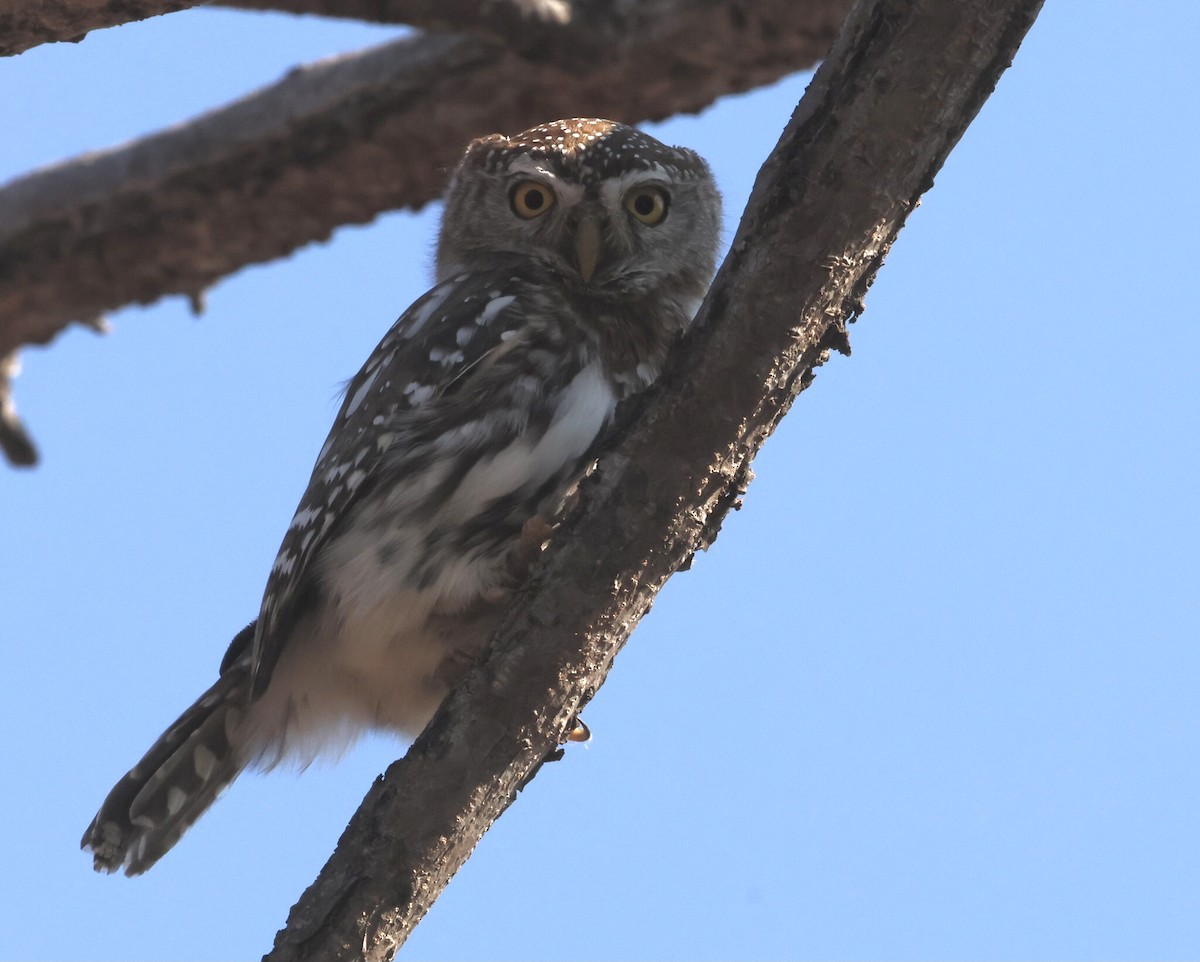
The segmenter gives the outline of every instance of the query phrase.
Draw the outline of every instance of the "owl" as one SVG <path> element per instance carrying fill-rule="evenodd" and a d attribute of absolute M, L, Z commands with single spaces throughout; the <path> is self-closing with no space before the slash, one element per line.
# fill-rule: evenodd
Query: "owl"
<path fill-rule="evenodd" d="M 215 683 L 167 729 L 107 796 L 81 840 L 99 870 L 141 874 L 161 858 L 245 767 L 268 769 L 286 760 L 304 766 L 322 751 L 339 750 L 366 728 L 418 734 L 450 688 L 483 650 L 502 607 L 552 530 L 565 499 L 595 458 L 621 401 L 651 385 L 698 308 L 712 277 L 720 228 L 721 202 L 708 166 L 694 151 L 665 145 L 630 127 L 600 119 L 569 119 L 539 126 L 514 136 L 493 135 L 471 142 L 449 182 L 436 258 L 436 285 L 402 314 L 353 378 L 268 577 L 258 617 L 232 640 Z"/>

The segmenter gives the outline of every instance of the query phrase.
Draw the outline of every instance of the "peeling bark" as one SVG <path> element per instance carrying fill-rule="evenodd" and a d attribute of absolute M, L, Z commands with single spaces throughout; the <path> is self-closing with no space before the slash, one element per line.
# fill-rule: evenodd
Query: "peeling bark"
<path fill-rule="evenodd" d="M 845 324 L 862 312 L 864 294 L 908 215 L 1012 59 L 1041 5 L 1040 0 L 876 0 L 858 4 L 759 178 L 734 243 L 691 336 L 657 389 L 641 402 L 622 440 L 583 487 L 581 501 L 498 629 L 488 656 L 450 696 L 408 754 L 376 781 L 319 877 L 295 906 L 268 959 L 390 959 L 494 821 L 560 743 L 576 715 L 602 684 L 619 649 L 668 577 L 709 544 L 748 482 L 750 460 L 832 349 L 846 349 Z"/>

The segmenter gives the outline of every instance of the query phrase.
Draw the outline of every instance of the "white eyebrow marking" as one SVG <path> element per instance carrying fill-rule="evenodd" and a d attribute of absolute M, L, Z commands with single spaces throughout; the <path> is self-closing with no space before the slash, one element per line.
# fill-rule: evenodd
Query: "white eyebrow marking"
<path fill-rule="evenodd" d="M 583 197 L 584 189 L 582 185 L 569 182 L 562 179 L 549 167 L 527 156 L 517 156 L 510 162 L 508 171 L 532 176 L 546 183 L 555 193 L 560 204 L 570 206 L 579 202 Z"/>
<path fill-rule="evenodd" d="M 509 164 L 509 171 L 522 172 L 544 178 L 551 183 L 558 180 L 557 176 L 549 166 L 539 163 L 529 156 L 516 156 Z"/>
<path fill-rule="evenodd" d="M 608 207 L 615 208 L 620 201 L 630 189 L 641 184 L 671 184 L 671 178 L 660 165 L 655 164 L 651 169 L 630 171 L 617 178 L 604 181 L 601 185 L 600 190 L 602 199 Z"/>

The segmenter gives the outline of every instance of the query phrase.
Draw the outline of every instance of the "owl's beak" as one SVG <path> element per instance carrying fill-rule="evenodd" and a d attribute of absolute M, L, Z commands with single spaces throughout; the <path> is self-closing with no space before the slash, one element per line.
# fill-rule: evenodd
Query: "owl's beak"
<path fill-rule="evenodd" d="M 586 217 L 579 222 L 574 238 L 574 244 L 577 266 L 582 279 L 586 282 L 590 282 L 600 258 L 602 240 L 600 228 L 596 220 L 590 217 Z"/>

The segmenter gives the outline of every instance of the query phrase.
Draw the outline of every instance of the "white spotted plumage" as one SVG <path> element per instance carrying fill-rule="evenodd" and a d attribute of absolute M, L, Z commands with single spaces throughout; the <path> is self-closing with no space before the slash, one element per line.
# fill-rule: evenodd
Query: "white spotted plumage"
<path fill-rule="evenodd" d="M 269 574 L 258 618 L 229 645 L 217 682 L 167 730 L 108 796 L 84 837 L 99 869 L 139 873 L 155 863 L 246 765 L 269 767 L 286 758 L 302 763 L 372 727 L 413 734 L 423 726 L 457 676 L 486 643 L 500 605 L 527 567 L 537 546 L 523 536 L 527 529 L 547 530 L 606 436 L 620 402 L 655 381 L 712 278 L 721 206 L 707 166 L 697 155 L 606 120 L 556 121 L 511 137 L 493 135 L 470 144 L 449 185 L 438 251 L 438 282 L 397 320 L 351 382 Z"/>

